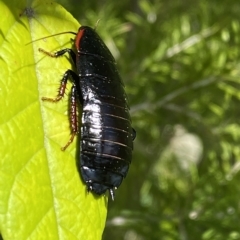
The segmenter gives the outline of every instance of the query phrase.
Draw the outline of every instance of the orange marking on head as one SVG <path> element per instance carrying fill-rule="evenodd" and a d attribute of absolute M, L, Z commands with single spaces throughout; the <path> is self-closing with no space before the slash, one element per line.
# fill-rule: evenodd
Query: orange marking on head
<path fill-rule="evenodd" d="M 81 29 L 77 34 L 75 42 L 75 44 L 77 51 L 80 51 L 80 43 L 82 36 L 83 38 L 84 30 L 86 29 Z"/>

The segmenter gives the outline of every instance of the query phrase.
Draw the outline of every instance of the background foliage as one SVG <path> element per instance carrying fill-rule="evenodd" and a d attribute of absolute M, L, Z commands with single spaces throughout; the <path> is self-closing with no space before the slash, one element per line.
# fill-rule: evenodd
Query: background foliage
<path fill-rule="evenodd" d="M 240 209 L 239 199 L 240 195 L 239 181 L 240 155 L 239 141 L 240 137 L 240 86 L 239 57 L 240 27 L 239 23 L 240 7 L 238 0 L 201 0 L 191 1 L 155 0 L 87 1 L 59 1 L 83 24 L 93 26 L 101 19 L 97 30 L 107 43 L 117 60 L 119 69 L 126 86 L 131 108 L 133 124 L 137 131 L 133 161 L 128 176 L 117 192 L 116 201 L 109 203 L 108 219 L 103 239 L 161 239 L 165 240 L 212 239 L 222 240 L 231 239 L 240 239 L 239 217 Z"/>

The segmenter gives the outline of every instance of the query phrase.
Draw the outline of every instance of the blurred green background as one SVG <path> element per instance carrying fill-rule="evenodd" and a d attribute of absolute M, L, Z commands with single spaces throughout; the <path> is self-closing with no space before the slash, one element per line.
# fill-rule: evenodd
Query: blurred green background
<path fill-rule="evenodd" d="M 240 94 L 240 0 L 123 0 L 119 1 L 105 0 L 93 1 L 59 0 L 59 2 L 78 19 L 81 24 L 94 27 L 100 18 L 97 30 L 106 43 L 117 60 L 119 70 L 125 83 L 131 109 L 133 125 L 137 132 L 133 159 L 128 176 L 116 193 L 116 201 L 110 201 L 107 221 L 103 239 L 126 240 L 176 240 L 195 240 L 202 239 L 221 240 L 240 239 Z"/>

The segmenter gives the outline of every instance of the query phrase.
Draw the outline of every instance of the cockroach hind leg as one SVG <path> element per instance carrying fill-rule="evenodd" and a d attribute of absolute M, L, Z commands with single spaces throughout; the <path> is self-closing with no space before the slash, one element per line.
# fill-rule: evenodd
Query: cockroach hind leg
<path fill-rule="evenodd" d="M 74 138 L 76 135 L 75 131 L 74 134 L 73 132 L 69 140 L 65 146 L 60 149 L 63 151 L 65 151 L 68 146 L 73 142 Z"/>
<path fill-rule="evenodd" d="M 115 189 L 117 188 L 112 189 L 114 188 L 110 188 L 109 191 L 110 195 L 112 199 L 113 202 L 115 197 L 114 189 Z"/>

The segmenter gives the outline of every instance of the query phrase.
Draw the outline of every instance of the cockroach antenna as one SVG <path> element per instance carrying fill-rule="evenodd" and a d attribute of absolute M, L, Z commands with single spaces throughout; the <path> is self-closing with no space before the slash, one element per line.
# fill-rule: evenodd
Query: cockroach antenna
<path fill-rule="evenodd" d="M 28 45 L 38 41 L 42 40 L 56 36 L 64 34 L 72 34 L 77 35 L 77 33 L 75 32 L 69 31 L 64 32 L 58 33 L 51 35 L 40 38 L 34 40 L 25 44 L 26 45 Z"/>

